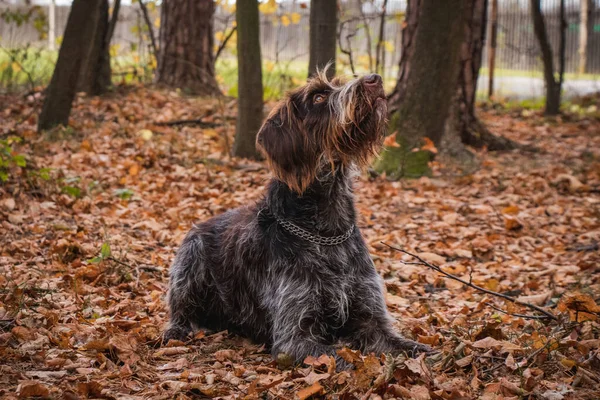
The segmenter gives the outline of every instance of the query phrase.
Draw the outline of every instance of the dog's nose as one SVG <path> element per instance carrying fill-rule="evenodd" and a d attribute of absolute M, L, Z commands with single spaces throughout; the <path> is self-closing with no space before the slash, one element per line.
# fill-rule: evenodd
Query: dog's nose
<path fill-rule="evenodd" d="M 380 85 L 382 82 L 382 77 L 378 74 L 371 74 L 364 77 L 364 84 L 368 86 L 373 86 Z"/>

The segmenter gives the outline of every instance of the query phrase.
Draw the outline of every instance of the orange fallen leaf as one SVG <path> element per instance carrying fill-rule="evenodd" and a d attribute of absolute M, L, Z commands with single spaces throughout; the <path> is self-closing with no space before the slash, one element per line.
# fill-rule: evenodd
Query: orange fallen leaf
<path fill-rule="evenodd" d="M 439 152 L 438 151 L 433 142 L 433 141 L 426 137 L 423 138 L 424 144 L 421 148 L 421 150 L 426 151 L 428 151 L 434 154 L 436 154 Z"/>
<path fill-rule="evenodd" d="M 384 141 L 384 146 L 389 147 L 394 147 L 398 148 L 401 147 L 399 143 L 396 141 L 396 137 L 397 131 L 387 136 Z"/>
<path fill-rule="evenodd" d="M 313 396 L 313 395 L 320 394 L 324 391 L 323 387 L 318 383 L 320 382 L 315 382 L 314 384 L 297 392 L 297 398 L 300 400 L 304 400 Z"/>
<path fill-rule="evenodd" d="M 19 398 L 26 398 L 24 399 L 35 397 L 49 397 L 49 389 L 44 385 L 39 382 L 35 381 L 26 381 L 20 383 L 17 388 L 17 394 Z"/>
<path fill-rule="evenodd" d="M 505 228 L 508 230 L 518 230 L 522 228 L 523 226 L 522 222 L 516 217 L 508 215 L 504 215 L 504 220 Z"/>
<path fill-rule="evenodd" d="M 512 205 L 502 209 L 502 213 L 505 214 L 515 215 L 519 213 L 519 207 L 514 205 Z"/>

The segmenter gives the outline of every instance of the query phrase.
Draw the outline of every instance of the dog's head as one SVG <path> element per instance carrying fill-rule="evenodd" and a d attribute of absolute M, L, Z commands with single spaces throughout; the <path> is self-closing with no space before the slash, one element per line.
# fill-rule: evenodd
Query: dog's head
<path fill-rule="evenodd" d="M 321 72 L 315 77 L 308 80 L 307 84 L 289 93 L 273 110 L 267 118 L 257 135 L 257 146 L 265 156 L 276 177 L 287 184 L 289 188 L 299 193 L 303 193 L 310 183 L 317 177 L 319 170 L 330 165 L 334 168 L 354 164 L 365 166 L 381 147 L 386 127 L 387 105 L 381 77 L 377 73 L 354 79 L 346 83 L 337 78 L 330 81 L 326 78 L 325 73 Z"/>

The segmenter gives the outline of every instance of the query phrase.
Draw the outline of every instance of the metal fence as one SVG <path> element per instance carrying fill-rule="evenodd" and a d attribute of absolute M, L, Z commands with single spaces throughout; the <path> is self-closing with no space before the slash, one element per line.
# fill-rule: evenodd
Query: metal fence
<path fill-rule="evenodd" d="M 280 1 L 276 11 L 261 15 L 261 45 L 263 58 L 274 63 L 285 63 L 301 68 L 307 63 L 309 51 L 309 12 L 307 0 Z M 496 51 L 496 69 L 518 71 L 526 77 L 542 71 L 539 48 L 534 35 L 531 15 L 529 11 L 529 0 L 499 0 L 498 17 L 498 39 Z M 340 24 L 341 30 L 339 43 L 344 50 L 351 51 L 357 72 L 364 72 L 373 68 L 376 45 L 379 39 L 382 0 L 340 0 Z M 386 10 L 382 61 L 385 67 L 385 75 L 390 79 L 395 78 L 401 49 L 401 30 L 406 4 L 406 0 L 389 0 Z M 122 6 L 113 41 L 124 51 L 134 45 L 138 48 L 148 47 L 139 33 L 144 24 L 138 7 L 134 4 Z M 566 72 L 576 73 L 579 68 L 578 62 L 580 19 L 580 0 L 566 0 L 566 17 L 568 25 L 566 39 Z M 0 22 L 0 44 L 5 47 L 28 45 L 45 46 L 46 42 L 39 40 L 39 33 L 30 25 L 17 26 Z M 600 0 L 593 0 L 593 9 L 588 37 L 586 73 L 600 75 Z M 557 56 L 560 20 L 559 15 L 559 0 L 542 0 L 542 8 L 545 15 L 547 28 L 556 58 Z M 216 44 L 231 27 L 234 17 L 229 9 L 218 6 L 215 18 Z M 56 32 L 62 32 L 66 23 L 69 6 L 56 6 Z M 338 51 L 338 60 L 343 66 L 348 64 L 348 56 Z M 222 57 L 234 57 L 234 47 L 223 52 Z M 487 48 L 484 49 L 483 67 L 487 67 Z M 155 9 L 153 19 L 159 18 L 159 10 Z"/>

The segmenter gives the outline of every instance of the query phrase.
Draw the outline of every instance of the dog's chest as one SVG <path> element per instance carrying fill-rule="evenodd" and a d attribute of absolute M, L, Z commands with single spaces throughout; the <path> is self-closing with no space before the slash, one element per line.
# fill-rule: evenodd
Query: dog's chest
<path fill-rule="evenodd" d="M 359 282 L 357 275 L 357 258 L 352 253 L 345 250 L 321 247 L 313 250 L 312 254 L 308 254 L 304 259 L 304 267 L 308 267 L 308 284 L 313 288 L 310 292 L 318 306 L 321 315 L 330 323 L 339 327 L 349 319 L 349 312 L 355 296 L 356 286 Z"/>

